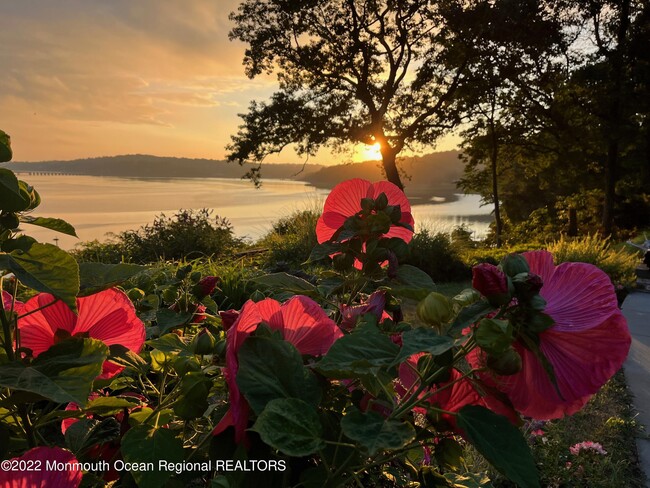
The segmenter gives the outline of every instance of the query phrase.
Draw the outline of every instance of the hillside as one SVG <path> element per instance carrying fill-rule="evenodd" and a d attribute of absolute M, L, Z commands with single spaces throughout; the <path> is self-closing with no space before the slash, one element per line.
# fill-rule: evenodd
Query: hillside
<path fill-rule="evenodd" d="M 455 199 L 454 194 L 459 192 L 455 183 L 463 174 L 463 163 L 458 159 L 459 151 L 447 151 L 428 154 L 420 157 L 407 157 L 398 162 L 406 192 L 413 203 L 423 203 L 434 197 L 442 197 L 449 201 Z M 318 171 L 312 172 L 301 176 L 300 179 L 320 188 L 331 188 L 341 181 L 352 178 L 363 178 L 374 181 L 383 179 L 381 163 L 376 161 L 367 161 L 362 163 L 348 164 L 324 167 Z"/>
<path fill-rule="evenodd" d="M 247 170 L 247 164 L 243 167 L 235 163 L 228 163 L 222 160 L 163 157 L 137 154 L 106 157 L 80 159 L 69 161 L 17 162 L 8 164 L 9 169 L 20 172 L 48 172 L 79 175 L 120 177 L 197 178 L 213 177 L 220 178 L 240 178 Z M 319 170 L 322 166 L 310 164 L 304 167 L 300 164 L 269 164 L 264 166 L 264 177 L 276 179 L 296 179 L 296 174 L 302 175 Z"/>
<path fill-rule="evenodd" d="M 80 175 L 140 178 L 241 178 L 249 167 L 218 160 L 163 157 L 136 154 L 119 156 L 90 158 L 67 161 L 19 162 L 8 163 L 7 167 L 18 172 L 38 172 Z M 429 202 L 432 197 L 441 197 L 451 201 L 458 191 L 455 184 L 462 174 L 463 166 L 459 159 L 457 151 L 449 151 L 428 154 L 420 157 L 404 157 L 399 164 L 407 194 L 414 204 Z M 330 189 L 340 182 L 352 178 L 362 178 L 374 181 L 383 179 L 380 163 L 376 161 L 368 161 L 361 163 L 353 163 L 328 166 L 313 164 L 262 164 L 262 177 L 270 179 L 288 179 L 306 182 L 320 188 Z"/>

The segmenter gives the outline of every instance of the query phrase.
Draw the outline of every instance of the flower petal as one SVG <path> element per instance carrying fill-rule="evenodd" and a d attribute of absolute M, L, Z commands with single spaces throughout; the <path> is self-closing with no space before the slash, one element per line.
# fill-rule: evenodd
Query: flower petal
<path fill-rule="evenodd" d="M 588 329 L 599 325 L 604 318 L 618 311 L 617 299 L 610 279 L 605 273 L 595 266 L 584 263 L 563 263 L 557 267 L 551 277 L 545 281 L 540 293 L 547 301 L 545 312 L 551 316 L 556 323 L 552 330 L 568 332 Z"/>
<path fill-rule="evenodd" d="M 80 469 L 45 469 L 46 462 L 54 463 L 62 465 L 69 463 L 73 464 L 78 462 L 74 455 L 69 451 L 56 447 L 37 447 L 28 451 L 20 457 L 13 459 L 29 462 L 25 464 L 34 464 L 29 461 L 39 461 L 43 469 L 31 471 L 8 471 L 0 470 L 0 488 L 76 488 L 80 485 L 83 474 Z"/>
<path fill-rule="evenodd" d="M 294 296 L 282 305 L 281 310 L 283 321 L 283 337 L 297 348 L 301 354 L 320 355 L 325 354 L 336 340 L 343 335 L 335 322 L 331 320 L 317 303 L 305 296 Z"/>
<path fill-rule="evenodd" d="M 363 179 L 355 178 L 343 182 L 336 186 L 329 194 L 325 202 L 322 216 L 318 219 L 316 230 L 319 244 L 329 240 L 348 217 L 352 216 L 361 210 L 361 199 L 368 197 L 372 186 L 370 182 Z"/>

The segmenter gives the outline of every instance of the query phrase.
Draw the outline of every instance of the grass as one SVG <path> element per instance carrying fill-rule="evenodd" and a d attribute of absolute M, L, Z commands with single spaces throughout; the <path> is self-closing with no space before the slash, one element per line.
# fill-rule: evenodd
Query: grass
<path fill-rule="evenodd" d="M 598 392 L 582 410 L 572 416 L 553 421 L 530 423 L 525 427 L 525 434 L 529 440 L 539 470 L 542 486 L 549 488 L 634 488 L 644 485 L 644 475 L 639 466 L 635 438 L 640 432 L 631 403 L 632 397 L 626 385 L 622 369 Z M 476 451 L 469 446 L 466 453 L 466 462 L 469 472 L 488 472 L 494 488 L 508 488 L 516 486 L 494 472 Z M 570 452 L 570 447 L 585 441 L 600 443 L 607 454 L 599 454 L 592 450 L 582 450 L 576 456 Z"/>

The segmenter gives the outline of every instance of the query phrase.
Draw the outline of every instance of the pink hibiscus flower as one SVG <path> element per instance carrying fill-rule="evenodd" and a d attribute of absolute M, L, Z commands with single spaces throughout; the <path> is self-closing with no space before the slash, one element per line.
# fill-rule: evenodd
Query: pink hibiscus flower
<path fill-rule="evenodd" d="M 78 462 L 74 455 L 69 451 L 56 447 L 35 447 L 19 457 L 10 461 L 24 461 L 35 466 L 40 464 L 40 470 L 28 471 L 17 468 L 13 470 L 0 470 L 0 488 L 76 488 L 80 485 L 83 474 L 80 469 L 55 469 L 51 470 L 45 469 L 46 462 L 54 462 L 63 466 L 67 463 L 73 464 Z"/>
<path fill-rule="evenodd" d="M 582 263 L 565 263 L 554 267 L 552 255 L 546 251 L 532 251 L 523 254 L 530 267 L 530 272 L 541 276 L 543 283 L 540 294 L 548 302 L 545 311 L 555 322 L 553 326 L 539 334 L 539 343 L 541 351 L 553 368 L 560 396 L 542 364 L 533 353 L 516 340 L 514 346 L 522 357 L 522 370 L 511 376 L 490 376 L 484 373 L 483 378 L 508 396 L 516 410 L 534 419 L 552 419 L 572 414 L 581 409 L 593 394 L 620 369 L 629 351 L 631 339 L 626 322 L 617 305 L 617 301 L 611 281 L 605 273 L 593 265 Z M 471 364 L 478 365 L 483 363 L 480 350 L 475 350 L 467 357 Z"/>
<path fill-rule="evenodd" d="M 350 305 L 342 304 L 340 307 L 341 317 L 342 315 L 341 327 L 347 330 L 352 329 L 356 324 L 359 318 L 366 314 L 373 314 L 379 322 L 385 319 L 391 319 L 391 317 L 384 309 L 386 304 L 385 291 L 379 290 L 372 293 L 364 303 L 356 305 Z"/>
<path fill-rule="evenodd" d="M 77 335 L 100 340 L 109 346 L 119 344 L 136 353 L 140 352 L 145 339 L 145 328 L 141 320 L 137 318 L 133 305 L 124 293 L 116 289 L 108 289 L 90 296 L 77 298 L 78 315 L 74 314 L 63 302 L 59 301 L 18 320 L 21 346 L 31 349 L 35 358 L 58 341 L 67 337 Z M 41 293 L 24 303 L 23 313 L 31 312 L 54 301 L 54 297 L 49 294 Z M 100 379 L 110 378 L 122 371 L 124 367 L 105 361 Z"/>
<path fill-rule="evenodd" d="M 434 394 L 428 397 L 426 401 L 432 405 L 448 412 L 456 412 L 468 405 L 480 405 L 508 418 L 513 423 L 518 423 L 519 417 L 516 412 L 509 406 L 486 391 L 480 393 L 469 378 L 460 379 L 463 374 L 453 368 L 448 381 L 438 384 L 437 388 L 445 388 L 437 392 L 433 388 Z M 425 354 L 419 353 L 412 356 L 399 366 L 399 381 L 396 390 L 399 394 L 404 395 L 418 379 L 415 369 L 419 359 Z M 454 427 L 456 426 L 455 416 L 442 413 L 442 417 Z M 414 411 L 425 414 L 426 409 L 418 407 Z M 445 387 L 454 381 L 453 386 Z"/>
<path fill-rule="evenodd" d="M 410 204 L 404 193 L 395 185 L 386 181 L 371 183 L 366 180 L 355 178 L 341 183 L 334 188 L 327 197 L 322 214 L 317 223 L 316 230 L 318 242 L 322 243 L 331 239 L 336 232 L 348 218 L 353 216 L 361 211 L 361 198 L 368 198 L 376 199 L 382 192 L 388 197 L 388 204 L 394 206 L 399 205 L 402 212 L 400 222 L 413 226 L 414 222 L 411 212 Z M 395 226 L 391 226 L 390 230 L 382 237 L 398 237 L 408 243 L 412 238 L 413 232 L 407 228 Z"/>
<path fill-rule="evenodd" d="M 281 305 L 275 300 L 268 298 L 256 303 L 250 300 L 245 303 L 235 323 L 228 329 L 227 336 L 226 365 L 224 372 L 230 395 L 230 408 L 228 412 L 215 428 L 213 434 L 217 434 L 234 424 L 236 442 L 242 442 L 248 421 L 249 406 L 241 394 L 236 383 L 236 377 L 238 370 L 238 362 L 237 353 L 244 341 L 262 322 L 268 324 L 272 329 L 281 331 L 285 340 L 293 344 L 302 355 L 320 356 L 326 353 L 334 342 L 343 335 L 341 331 L 316 302 L 305 296 L 295 296 Z"/>

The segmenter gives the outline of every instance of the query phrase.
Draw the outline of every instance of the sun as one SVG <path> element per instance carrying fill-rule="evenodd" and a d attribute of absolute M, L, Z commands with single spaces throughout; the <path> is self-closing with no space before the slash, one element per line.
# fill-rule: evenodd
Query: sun
<path fill-rule="evenodd" d="M 380 145 L 378 142 L 371 145 L 364 144 L 356 148 L 355 155 L 355 161 L 361 162 L 371 160 L 381 160 L 382 158 L 380 149 Z"/>

